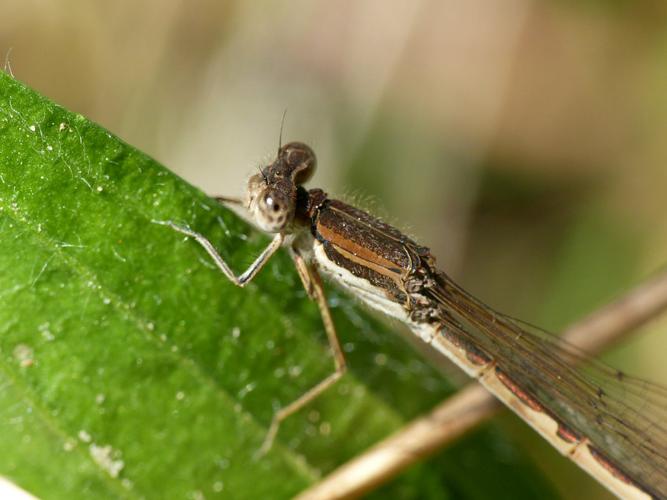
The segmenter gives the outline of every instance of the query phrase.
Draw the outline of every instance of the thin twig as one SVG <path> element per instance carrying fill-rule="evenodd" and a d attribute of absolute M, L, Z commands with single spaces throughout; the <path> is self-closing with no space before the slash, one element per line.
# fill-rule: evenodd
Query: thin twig
<path fill-rule="evenodd" d="M 585 351 L 594 355 L 609 348 L 636 329 L 651 320 L 667 308 L 667 270 L 663 270 L 613 302 L 595 311 L 572 325 L 564 331 L 563 338 Z"/>
<path fill-rule="evenodd" d="M 386 482 L 408 467 L 439 450 L 494 415 L 503 406 L 479 384 L 473 384 L 463 389 L 439 405 L 427 415 L 417 419 L 402 429 L 328 475 L 320 482 L 299 495 L 298 500 L 355 498 Z M 619 299 L 596 311 L 569 327 L 564 333 L 564 339 L 590 353 L 595 354 L 609 347 L 638 327 L 652 319 L 667 307 L 667 270 L 651 278 Z"/>

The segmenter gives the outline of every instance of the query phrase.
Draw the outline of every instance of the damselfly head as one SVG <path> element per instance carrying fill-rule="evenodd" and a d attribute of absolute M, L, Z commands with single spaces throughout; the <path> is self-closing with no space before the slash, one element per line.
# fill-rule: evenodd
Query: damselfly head
<path fill-rule="evenodd" d="M 250 178 L 247 193 L 247 205 L 252 216 L 259 227 L 265 231 L 272 233 L 277 233 L 286 229 L 291 223 L 294 217 L 297 195 L 297 187 L 308 180 L 314 172 L 316 164 L 316 156 L 310 147 L 302 143 L 292 142 L 281 147 L 275 161 Z"/>

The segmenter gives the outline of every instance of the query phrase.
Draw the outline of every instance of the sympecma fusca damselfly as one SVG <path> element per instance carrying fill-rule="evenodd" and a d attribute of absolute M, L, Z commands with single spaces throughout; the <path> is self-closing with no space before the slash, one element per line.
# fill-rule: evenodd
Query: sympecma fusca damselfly
<path fill-rule="evenodd" d="M 311 147 L 297 141 L 280 147 L 275 161 L 250 178 L 244 204 L 256 226 L 275 237 L 246 271 L 237 277 L 205 236 L 170 221 L 161 223 L 199 241 L 227 278 L 240 287 L 250 282 L 280 246 L 287 246 L 309 297 L 317 302 L 333 354 L 335 372 L 275 414 L 261 450 L 268 451 L 283 420 L 313 400 L 341 377 L 347 368 L 320 280 L 320 271 L 371 307 L 406 323 L 424 343 L 448 357 L 538 431 L 545 439 L 621 498 L 667 498 L 667 389 L 634 378 L 591 359 L 585 359 L 581 352 L 553 336 L 496 312 L 465 291 L 438 268 L 428 248 L 418 244 L 393 227 L 355 207 L 329 197 L 320 189 L 307 189 L 302 186 L 314 174 L 316 159 Z"/>

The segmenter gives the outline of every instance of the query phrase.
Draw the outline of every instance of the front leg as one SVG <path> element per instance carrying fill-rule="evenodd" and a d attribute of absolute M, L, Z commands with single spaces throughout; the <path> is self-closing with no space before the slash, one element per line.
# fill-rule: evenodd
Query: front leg
<path fill-rule="evenodd" d="M 238 286 L 243 287 L 252 280 L 268 261 L 273 254 L 279 249 L 285 239 L 283 233 L 277 233 L 271 242 L 262 252 L 248 268 L 247 270 L 240 275 L 236 276 L 229 266 L 206 237 L 186 227 L 178 225 L 171 221 L 152 221 L 158 224 L 168 226 L 180 233 L 193 238 L 204 248 L 214 261 L 216 265 L 231 282 Z"/>

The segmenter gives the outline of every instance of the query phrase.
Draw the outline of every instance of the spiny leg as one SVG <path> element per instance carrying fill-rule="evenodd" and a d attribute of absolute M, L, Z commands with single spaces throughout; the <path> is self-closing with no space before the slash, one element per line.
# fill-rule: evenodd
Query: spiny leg
<path fill-rule="evenodd" d="M 312 300 L 317 300 L 313 286 L 313 280 L 311 277 L 311 273 L 308 264 L 297 250 L 292 247 L 290 249 L 290 254 L 293 259 L 294 263 L 303 286 L 308 296 Z"/>
<path fill-rule="evenodd" d="M 346 362 L 336 332 L 334 324 L 327 302 L 320 276 L 314 267 L 307 264 L 296 249 L 292 249 L 292 254 L 297 269 L 308 294 L 312 298 L 317 302 L 333 356 L 335 368 L 334 372 L 289 404 L 275 413 L 264 441 L 258 453 L 259 457 L 264 455 L 271 447 L 279 429 L 281 422 L 311 402 L 339 380 L 346 371 Z"/>
<path fill-rule="evenodd" d="M 321 279 L 318 273 L 312 266 L 308 265 L 298 251 L 293 248 L 291 252 L 298 272 L 307 293 L 318 305 L 334 360 L 335 371 L 288 405 L 275 413 L 265 439 L 258 453 L 259 457 L 264 455 L 271 447 L 282 421 L 298 411 L 317 397 L 342 377 L 346 370 L 346 362 L 336 333 L 335 328 L 325 296 Z M 236 276 L 208 239 L 202 235 L 186 227 L 180 226 L 170 221 L 152 221 L 156 223 L 168 226 L 180 233 L 193 238 L 205 249 L 225 276 L 235 284 L 242 287 L 254 278 L 261 269 L 282 244 L 284 237 L 281 233 L 276 234 L 272 241 L 243 274 Z"/>
<path fill-rule="evenodd" d="M 180 233 L 193 238 L 204 248 L 214 261 L 216 265 L 225 276 L 236 285 L 242 287 L 252 280 L 268 261 L 273 254 L 280 248 L 284 239 L 284 235 L 280 233 L 276 234 L 271 242 L 262 252 L 248 268 L 245 272 L 237 276 L 231 269 L 209 240 L 204 236 L 186 227 L 180 226 L 171 221 L 152 221 L 158 224 L 170 227 Z"/>

